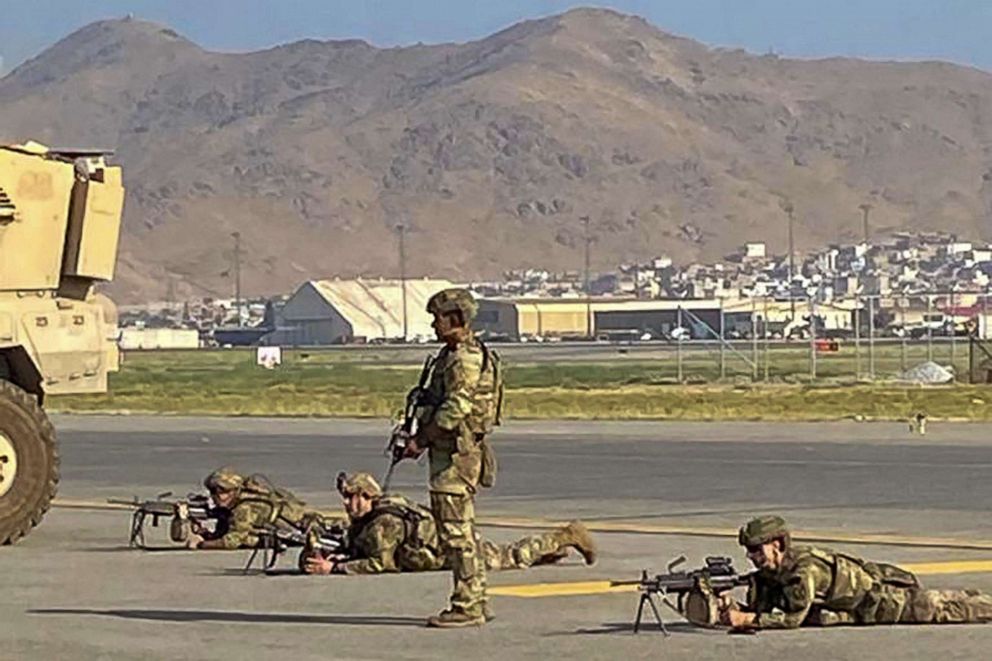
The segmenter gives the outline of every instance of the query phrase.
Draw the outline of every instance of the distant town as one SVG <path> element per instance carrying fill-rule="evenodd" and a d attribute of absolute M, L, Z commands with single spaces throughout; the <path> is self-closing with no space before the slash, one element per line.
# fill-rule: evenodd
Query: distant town
<path fill-rule="evenodd" d="M 865 330 L 880 335 L 962 334 L 975 331 L 987 338 L 988 295 L 992 281 L 992 246 L 961 240 L 947 233 L 901 233 L 852 245 L 834 245 L 802 255 L 769 255 L 765 243 L 748 243 L 718 263 L 678 265 L 665 254 L 644 263 L 622 264 L 610 271 L 592 273 L 582 269 L 557 273 L 539 269 L 507 272 L 501 280 L 465 283 L 480 299 L 479 329 L 495 338 L 519 341 L 551 339 L 654 339 L 732 337 L 792 338 L 817 333 L 842 337 Z M 270 298 L 228 299 L 213 298 L 120 307 L 123 348 L 270 344 L 301 345 L 397 341 L 428 341 L 432 335 L 423 305 L 432 292 L 455 283 L 429 278 L 404 279 L 314 280 L 302 283 L 296 292 Z"/>

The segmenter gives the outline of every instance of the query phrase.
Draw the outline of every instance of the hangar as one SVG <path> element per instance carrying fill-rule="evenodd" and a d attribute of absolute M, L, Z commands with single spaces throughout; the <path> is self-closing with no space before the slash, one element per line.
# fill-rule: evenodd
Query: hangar
<path fill-rule="evenodd" d="M 312 280 L 301 285 L 287 301 L 281 312 L 279 329 L 265 338 L 265 344 L 303 346 L 375 341 L 398 340 L 406 339 L 432 338 L 431 317 L 425 310 L 427 301 L 438 290 L 454 286 L 450 281 L 437 279 L 406 279 L 406 327 L 404 330 L 403 280 L 334 279 L 330 280 Z"/>
<path fill-rule="evenodd" d="M 477 329 L 492 335 L 517 340 L 530 337 L 586 337 L 593 335 L 641 334 L 647 332 L 657 336 L 666 335 L 680 325 L 689 330 L 692 337 L 703 338 L 709 336 L 705 326 L 719 329 L 721 302 L 715 299 L 699 300 L 644 300 L 601 297 L 586 299 L 523 298 L 519 299 L 483 299 L 479 301 L 480 306 L 476 324 Z M 750 319 L 750 310 L 744 313 Z"/>

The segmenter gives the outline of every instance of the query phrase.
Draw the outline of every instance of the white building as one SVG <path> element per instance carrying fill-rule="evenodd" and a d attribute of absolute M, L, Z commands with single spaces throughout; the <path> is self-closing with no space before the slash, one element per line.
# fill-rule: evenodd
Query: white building
<path fill-rule="evenodd" d="M 198 331 L 193 329 L 151 328 L 128 327 L 121 329 L 118 344 L 121 350 L 187 349 L 197 349 L 200 345 Z"/>
<path fill-rule="evenodd" d="M 315 345 L 353 342 L 427 338 L 433 337 L 432 318 L 426 311 L 427 300 L 439 290 L 455 286 L 451 281 L 432 279 L 411 279 L 406 281 L 406 308 L 404 313 L 403 282 L 399 280 L 310 280 L 300 286 L 283 307 L 276 337 L 267 338 L 266 344 Z M 404 339 L 404 317 L 406 330 Z"/>
<path fill-rule="evenodd" d="M 743 253 L 745 258 L 760 258 L 762 259 L 766 257 L 766 244 L 762 242 L 751 242 L 745 244 Z"/>

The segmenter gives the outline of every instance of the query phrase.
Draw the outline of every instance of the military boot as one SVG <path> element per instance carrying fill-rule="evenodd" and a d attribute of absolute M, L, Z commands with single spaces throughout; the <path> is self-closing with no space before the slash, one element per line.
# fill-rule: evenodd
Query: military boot
<path fill-rule="evenodd" d="M 487 602 L 483 604 L 483 615 L 487 623 L 492 621 L 496 619 L 496 615 Z"/>
<path fill-rule="evenodd" d="M 582 555 L 586 565 L 593 565 L 597 559 L 597 548 L 590 532 L 584 524 L 579 521 L 572 521 L 566 526 L 556 531 L 560 542 L 563 547 L 572 547 Z"/>
<path fill-rule="evenodd" d="M 429 617 L 426 623 L 426 627 L 437 628 L 461 628 L 475 626 L 480 626 L 486 624 L 486 618 L 484 614 L 473 615 L 460 610 L 449 608 L 436 615 Z"/>

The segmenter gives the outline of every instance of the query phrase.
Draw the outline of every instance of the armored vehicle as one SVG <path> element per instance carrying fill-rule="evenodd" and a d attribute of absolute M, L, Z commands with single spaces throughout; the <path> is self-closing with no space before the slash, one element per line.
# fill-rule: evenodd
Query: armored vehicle
<path fill-rule="evenodd" d="M 56 492 L 59 479 L 59 459 L 55 431 L 42 407 L 46 395 L 105 392 L 108 372 L 118 370 L 117 309 L 107 297 L 94 291 L 95 284 L 113 278 L 124 193 L 120 168 L 106 164 L 106 152 L 53 150 L 31 141 L 22 145 L 0 146 L 0 544 L 11 544 L 40 522 Z"/>

